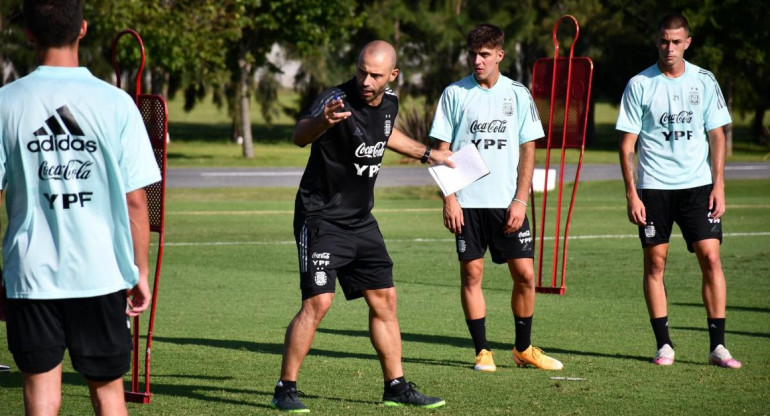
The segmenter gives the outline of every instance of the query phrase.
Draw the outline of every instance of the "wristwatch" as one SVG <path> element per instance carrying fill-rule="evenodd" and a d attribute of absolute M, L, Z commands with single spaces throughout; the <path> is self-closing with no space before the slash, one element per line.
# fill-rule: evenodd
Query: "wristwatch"
<path fill-rule="evenodd" d="M 427 163 L 431 154 L 431 148 L 428 146 L 426 146 L 426 149 L 424 154 L 420 160 L 420 162 L 424 164 Z"/>

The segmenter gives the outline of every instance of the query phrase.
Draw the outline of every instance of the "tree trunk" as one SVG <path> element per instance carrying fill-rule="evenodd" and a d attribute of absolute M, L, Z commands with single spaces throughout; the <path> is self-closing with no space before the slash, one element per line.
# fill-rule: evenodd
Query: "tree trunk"
<path fill-rule="evenodd" d="M 521 51 L 521 42 L 517 41 L 515 43 L 514 52 L 515 56 L 514 61 L 515 76 L 517 81 L 523 83 L 524 79 L 523 70 L 523 55 Z"/>
<path fill-rule="evenodd" d="M 239 82 L 239 103 L 238 108 L 240 111 L 241 126 L 243 134 L 243 157 L 250 159 L 254 157 L 252 132 L 250 118 L 250 103 L 249 80 L 251 72 L 251 66 L 243 55 L 239 60 L 240 77 Z"/>
<path fill-rule="evenodd" d="M 762 144 L 762 139 L 765 133 L 764 118 L 766 108 L 763 104 L 758 104 L 754 110 L 754 119 L 752 125 L 752 133 L 756 139 L 758 143 Z"/>
<path fill-rule="evenodd" d="M 724 132 L 726 141 L 725 146 L 725 156 L 727 157 L 732 156 L 733 152 L 733 132 L 732 123 L 724 126 Z M 728 77 L 726 87 L 726 96 L 728 111 L 733 115 L 733 86 L 732 79 Z"/>

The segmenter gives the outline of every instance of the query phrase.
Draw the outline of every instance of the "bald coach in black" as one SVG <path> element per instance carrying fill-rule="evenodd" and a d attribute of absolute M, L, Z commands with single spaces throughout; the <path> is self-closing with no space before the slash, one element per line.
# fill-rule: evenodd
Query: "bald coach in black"
<path fill-rule="evenodd" d="M 298 191 L 295 206 L 295 228 L 304 221 L 320 228 L 361 231 L 376 226 L 376 222 L 371 212 L 374 205 L 373 190 L 387 144 L 392 132 L 398 111 L 398 98 L 388 87 L 384 92 L 379 106 L 371 106 L 360 97 L 357 91 L 357 81 L 355 77 L 347 82 L 326 91 L 318 97 L 302 119 L 318 117 L 329 104 L 333 104 L 336 97 L 351 115 L 323 132 L 312 144 L 311 154 Z"/>
<path fill-rule="evenodd" d="M 348 300 L 364 297 L 370 309 L 369 318 L 370 337 L 380 360 L 384 379 L 383 404 L 387 406 L 411 405 L 429 408 L 441 407 L 446 403 L 441 398 L 426 396 L 405 380 L 401 360 L 401 340 L 396 311 L 396 292 L 393 285 L 392 264 L 376 221 L 372 215 L 374 186 L 386 147 L 424 162 L 453 164 L 445 159 L 452 153 L 448 150 L 434 151 L 406 136 L 395 127 L 398 105 L 397 97 L 387 87 L 398 75 L 395 50 L 385 41 L 373 41 L 363 48 L 357 62 L 356 76 L 347 82 L 324 92 L 298 122 L 294 131 L 294 143 L 302 147 L 312 143 L 308 164 L 301 181 L 295 204 L 294 228 L 299 258 L 302 306 L 289 325 L 286 332 L 280 380 L 277 384 L 271 406 L 285 411 L 298 412 L 310 411 L 298 398 L 297 381 L 300 368 L 311 347 L 316 329 L 332 304 L 337 279 Z"/>

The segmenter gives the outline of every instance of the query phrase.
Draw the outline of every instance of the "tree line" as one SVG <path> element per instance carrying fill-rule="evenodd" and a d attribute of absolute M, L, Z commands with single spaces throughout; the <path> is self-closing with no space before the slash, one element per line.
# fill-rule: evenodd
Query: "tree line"
<path fill-rule="evenodd" d="M 112 79 L 111 42 L 119 31 L 129 27 L 141 33 L 148 54 L 143 89 L 171 98 L 182 93 L 188 110 L 209 95 L 231 115 L 233 137 L 243 137 L 243 156 L 253 158 L 253 139 L 251 135 L 250 106 L 256 102 L 268 123 L 279 109 L 277 75 L 283 70 L 267 61 L 267 54 L 276 43 L 302 66 L 295 76 L 295 87 L 300 93 L 302 109 L 323 89 L 352 77 L 357 52 L 370 40 L 383 39 L 392 43 L 398 51 L 401 74 L 394 88 L 402 95 L 420 97 L 431 107 L 445 86 L 469 73 L 463 57 L 467 32 L 482 21 L 498 25 L 506 32 L 506 58 L 501 65 L 503 74 L 530 86 L 532 66 L 538 58 L 553 56 L 552 30 L 556 21 L 566 13 L 575 16 L 581 26 L 574 56 L 589 56 L 594 62 L 593 100 L 618 102 L 628 79 L 657 60 L 653 39 L 657 21 L 668 12 L 682 12 L 690 21 L 693 40 L 685 59 L 715 72 L 732 111 L 753 115 L 752 133 L 759 139 L 763 132 L 762 120 L 770 101 L 770 64 L 768 60 L 770 30 L 763 20 L 770 14 L 770 2 L 759 0 L 518 0 L 503 2 L 456 0 L 84 0 L 84 12 L 90 28 L 81 45 L 81 65 L 88 66 L 99 78 Z M 4 0 L 0 5 L 0 86 L 35 69 L 35 56 L 24 35 L 20 0 Z M 139 56 L 135 47 L 120 47 L 118 57 L 126 80 L 135 74 Z M 574 31 L 567 23 L 559 29 L 562 51 L 570 44 Z M 728 145 L 731 149 L 731 136 L 728 130 Z"/>

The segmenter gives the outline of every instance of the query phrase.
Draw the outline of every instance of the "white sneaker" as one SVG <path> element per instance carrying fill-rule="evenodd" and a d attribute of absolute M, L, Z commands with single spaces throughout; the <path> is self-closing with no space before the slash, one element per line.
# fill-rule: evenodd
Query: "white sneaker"
<path fill-rule="evenodd" d="M 715 365 L 726 368 L 737 369 L 741 368 L 742 366 L 741 362 L 733 358 L 729 352 L 724 346 L 720 344 L 710 353 L 709 358 L 709 364 Z"/>
<path fill-rule="evenodd" d="M 669 366 L 674 363 L 675 353 L 672 347 L 668 344 L 664 344 L 658 351 L 656 356 L 652 361 L 654 365 Z"/>

